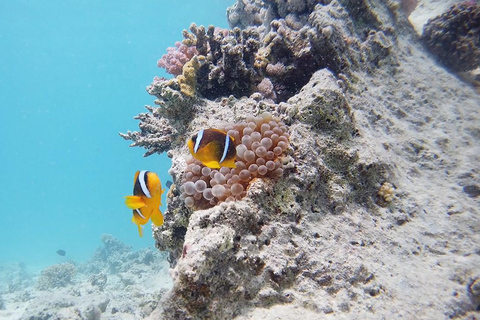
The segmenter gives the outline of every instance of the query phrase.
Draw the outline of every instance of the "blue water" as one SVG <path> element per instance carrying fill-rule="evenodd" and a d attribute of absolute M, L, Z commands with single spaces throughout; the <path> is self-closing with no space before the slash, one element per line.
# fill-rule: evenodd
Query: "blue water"
<path fill-rule="evenodd" d="M 3 186 L 0 193 L 0 262 L 23 262 L 27 265 L 43 266 L 67 259 L 82 262 L 89 258 L 100 243 L 100 234 L 109 233 L 137 249 L 154 246 L 149 223 L 145 227 L 145 237 L 139 238 L 136 226 L 131 223 L 131 211 L 124 206 L 123 197 L 132 193 L 134 171 L 145 169 L 157 172 L 164 184 L 169 179 L 168 172 L 170 161 L 165 154 L 143 158 L 144 149 L 128 147 L 129 143 L 118 136 L 118 132 L 138 130 L 138 122 L 132 117 L 145 110 L 144 105 L 153 103 L 154 98 L 146 93 L 145 88 L 155 76 L 171 77 L 155 65 L 169 46 L 182 39 L 182 29 L 188 29 L 191 22 L 228 28 L 225 16 L 226 8 L 233 4 L 234 0 L 137 0 L 103 1 L 99 0 L 51 1 L 0 0 L 0 175 Z M 58 248 L 67 251 L 66 258 L 56 255 Z"/>

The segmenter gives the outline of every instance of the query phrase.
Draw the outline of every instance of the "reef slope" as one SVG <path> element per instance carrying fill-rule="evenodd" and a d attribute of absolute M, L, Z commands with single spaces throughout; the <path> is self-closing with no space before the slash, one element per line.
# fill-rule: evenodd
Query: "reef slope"
<path fill-rule="evenodd" d="M 139 115 L 143 126 L 160 121 L 166 136 L 148 131 L 127 136 L 153 151 L 168 151 L 173 163 L 171 171 L 175 181 L 169 192 L 165 224 L 153 230 L 158 249 L 170 251 L 171 273 L 175 285 L 149 318 L 189 319 L 316 319 L 328 316 L 348 319 L 389 318 L 435 319 L 477 316 L 480 303 L 480 166 L 479 98 L 475 91 L 435 62 L 424 49 L 396 1 L 237 1 L 229 11 L 230 24 L 235 27 L 246 21 L 258 31 L 260 47 L 268 46 L 272 30 L 284 41 L 271 42 L 291 49 L 282 59 L 280 51 L 270 55 L 271 62 L 301 68 L 307 60 L 313 67 L 306 82 L 298 85 L 305 79 L 287 67 L 287 75 L 299 82 L 272 98 L 254 92 L 248 97 L 233 96 L 215 99 L 181 97 L 179 87 L 154 84 L 148 89 L 159 98 L 159 107 L 149 107 L 150 113 Z M 194 210 L 186 208 L 179 192 L 186 166 L 186 139 L 199 129 L 242 120 L 249 115 L 257 115 L 266 111 L 285 122 L 289 127 L 290 147 L 284 157 L 284 176 L 278 179 L 254 179 L 242 200 L 221 203 L 211 208 Z M 310 46 L 299 43 L 293 32 L 300 36 L 306 26 Z M 274 90 L 289 83 L 271 77 Z M 247 81 L 258 84 L 252 72 Z M 154 139 L 163 141 L 157 146 Z"/>

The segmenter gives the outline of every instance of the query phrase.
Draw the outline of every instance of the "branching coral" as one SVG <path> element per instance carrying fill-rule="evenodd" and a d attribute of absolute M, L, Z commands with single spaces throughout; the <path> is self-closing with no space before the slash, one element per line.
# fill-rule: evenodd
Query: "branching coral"
<path fill-rule="evenodd" d="M 259 81 L 259 76 L 253 67 L 254 61 L 254 56 L 260 45 L 258 32 L 254 30 L 245 30 L 235 29 L 227 33 L 217 31 L 213 26 L 209 26 L 207 31 L 203 26 L 198 27 L 193 23 L 190 28 L 191 33 L 184 31 L 185 43 L 188 45 L 195 44 L 199 54 L 206 57 L 206 64 L 200 68 L 197 74 L 197 90 L 200 95 L 207 98 L 215 98 L 221 96 L 233 95 L 238 97 L 251 94 L 254 89 L 252 86 Z"/>
<path fill-rule="evenodd" d="M 142 113 L 134 118 L 141 121 L 139 125 L 141 132 L 133 132 L 129 131 L 125 134 L 120 132 L 120 136 L 126 140 L 131 140 L 134 142 L 129 146 L 140 146 L 145 148 L 148 150 L 145 154 L 146 157 L 154 153 L 161 153 L 170 149 L 171 144 L 173 137 L 178 132 L 169 123 L 168 119 L 164 118 L 157 118 L 154 114 L 155 110 L 151 107 L 146 107 L 152 113 Z"/>
<path fill-rule="evenodd" d="M 178 78 L 171 80 L 158 80 L 153 83 L 152 87 L 180 90 L 185 97 L 197 97 L 211 99 L 233 95 L 237 98 L 254 94 L 262 89 L 263 96 L 276 102 L 285 101 L 299 91 L 309 80 L 314 71 L 323 68 L 328 68 L 336 75 L 346 71 L 350 65 L 372 60 L 379 61 L 389 56 L 389 41 L 380 30 L 363 31 L 362 22 L 366 13 L 357 15 L 357 28 L 363 37 L 368 33 L 369 39 L 363 47 L 354 36 L 355 26 L 346 26 L 337 21 L 349 15 L 340 4 L 335 2 L 327 6 L 318 5 L 318 1 L 274 0 L 263 1 L 238 1 L 228 12 L 232 29 L 226 30 L 192 24 L 189 31 L 183 30 L 183 45 L 177 45 L 177 49 L 170 48 L 168 55 L 161 59 L 161 65 L 166 66 L 170 61 Z M 185 61 L 194 51 L 199 58 L 192 57 L 189 61 Z M 376 21 L 376 17 L 372 15 L 367 18 L 372 23 Z M 364 0 L 361 5 L 368 8 L 368 4 Z M 179 65 L 184 67 L 181 75 Z M 372 44 L 379 44 L 374 49 Z M 181 58 L 173 57 L 182 54 Z"/>
<path fill-rule="evenodd" d="M 205 56 L 199 55 L 201 56 L 195 56 L 183 66 L 183 73 L 176 78 L 180 86 L 180 90 L 185 96 L 189 97 L 193 97 L 195 94 L 197 82 L 196 80 L 197 72 L 201 66 L 205 63 Z"/>
<path fill-rule="evenodd" d="M 195 97 L 188 97 L 180 92 L 180 86 L 177 79 L 165 80 L 155 79 L 153 83 L 147 87 L 148 94 L 155 95 L 158 99 L 154 101 L 159 107 L 146 106 L 148 113 L 141 113 L 134 118 L 140 120 L 139 128 L 140 132 L 136 132 L 118 133 L 123 138 L 134 142 L 129 146 L 140 146 L 146 148 L 147 151 L 144 156 L 149 156 L 155 153 L 161 153 L 169 150 L 178 140 L 177 138 L 184 133 L 187 125 L 194 116 L 194 105 Z"/>
<path fill-rule="evenodd" d="M 258 117 L 247 117 L 246 121 L 238 124 L 226 125 L 223 129 L 238 142 L 236 147 L 237 155 L 236 168 L 232 169 L 223 167 L 218 170 L 213 170 L 204 166 L 192 157 L 187 160 L 188 166 L 183 178 L 184 182 L 180 189 L 182 193 L 181 198 L 185 200 L 185 204 L 189 207 L 211 206 L 223 201 L 237 200 L 244 197 L 249 184 L 253 179 L 265 177 L 275 178 L 283 175 L 283 165 L 280 157 L 288 147 L 289 143 L 287 128 L 283 123 L 275 119 L 267 112 Z"/>

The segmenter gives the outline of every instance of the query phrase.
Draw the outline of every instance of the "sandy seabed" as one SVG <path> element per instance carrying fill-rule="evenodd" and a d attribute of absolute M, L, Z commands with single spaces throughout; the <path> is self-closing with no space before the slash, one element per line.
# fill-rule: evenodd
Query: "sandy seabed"
<path fill-rule="evenodd" d="M 103 246 L 97 249 L 90 261 L 79 264 L 68 260 L 68 252 L 65 258 L 66 262 L 50 266 L 38 273 L 26 271 L 27 266 L 20 263 L 0 264 L 0 319 L 27 319 L 31 320 L 54 319 L 82 319 L 86 320 L 103 319 L 143 319 L 154 310 L 164 293 L 172 286 L 165 255 L 155 250 L 147 249 L 136 251 L 110 235 L 102 235 Z"/>

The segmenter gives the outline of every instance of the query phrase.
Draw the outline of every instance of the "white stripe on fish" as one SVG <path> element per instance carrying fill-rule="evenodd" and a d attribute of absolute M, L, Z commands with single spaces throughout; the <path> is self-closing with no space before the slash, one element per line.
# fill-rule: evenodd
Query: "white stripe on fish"
<path fill-rule="evenodd" d="M 140 183 L 141 188 L 143 193 L 144 193 L 147 198 L 151 198 L 151 195 L 146 184 L 146 172 L 148 172 L 144 170 L 139 172 L 138 180 Z"/>

